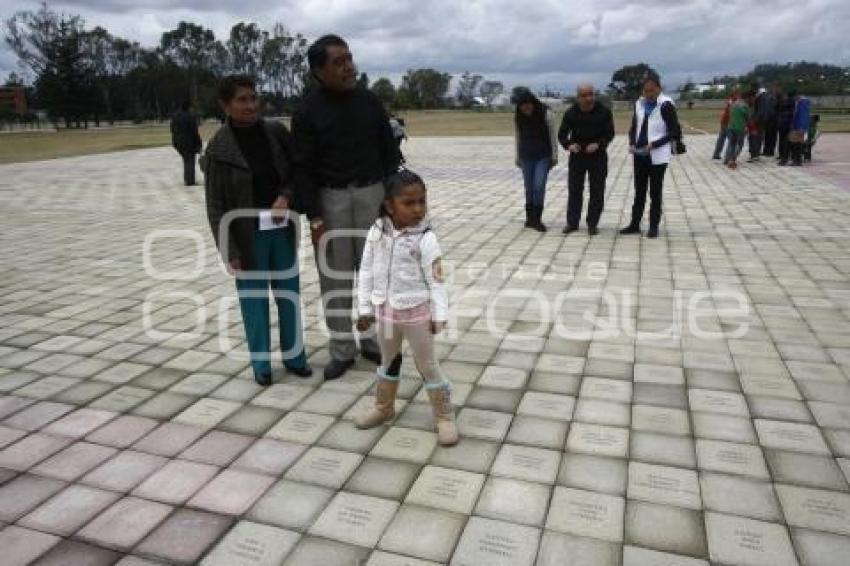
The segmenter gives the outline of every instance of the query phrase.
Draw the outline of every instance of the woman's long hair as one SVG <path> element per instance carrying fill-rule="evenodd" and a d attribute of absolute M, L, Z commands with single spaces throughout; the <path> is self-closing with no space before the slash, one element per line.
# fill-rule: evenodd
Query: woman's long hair
<path fill-rule="evenodd" d="M 515 122 L 517 126 L 524 125 L 545 125 L 545 118 L 546 106 L 529 90 L 523 90 L 517 96 L 515 102 L 516 106 L 515 113 Z M 530 117 L 520 111 L 520 106 L 529 103 L 533 104 L 534 109 Z"/>

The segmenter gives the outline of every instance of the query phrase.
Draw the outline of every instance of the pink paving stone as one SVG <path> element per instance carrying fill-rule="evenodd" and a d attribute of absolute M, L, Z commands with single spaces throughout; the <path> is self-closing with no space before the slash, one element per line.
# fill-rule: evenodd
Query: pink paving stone
<path fill-rule="evenodd" d="M 86 442 L 78 442 L 68 447 L 31 469 L 32 473 L 70 482 L 75 480 L 84 474 L 102 463 L 117 453 L 116 449 Z"/>
<path fill-rule="evenodd" d="M 67 485 L 63 482 L 52 479 L 29 475 L 22 475 L 0 487 L 0 521 L 12 523 L 60 491 Z"/>
<path fill-rule="evenodd" d="M 273 475 L 279 475 L 291 466 L 295 461 L 308 447 L 303 445 L 263 438 L 258 440 L 234 463 L 232 467 L 259 473 Z"/>
<path fill-rule="evenodd" d="M 0 532 L 0 549 L 3 549 L 3 566 L 25 566 L 31 563 L 61 541 L 60 537 L 16 526 L 8 526 Z"/>
<path fill-rule="evenodd" d="M 12 428 L 0 426 L 0 449 L 1 449 L 18 440 L 27 434 L 26 432 Z"/>
<path fill-rule="evenodd" d="M 180 460 L 173 460 L 152 475 L 133 491 L 133 495 L 140 497 L 177 505 L 184 503 L 203 486 L 215 476 L 219 469 L 214 466 L 199 463 Z"/>
<path fill-rule="evenodd" d="M 60 436 L 64 436 L 76 439 L 81 438 L 116 417 L 117 413 L 109 411 L 83 408 L 73 412 L 53 423 L 44 429 L 43 432 Z"/>
<path fill-rule="evenodd" d="M 100 546 L 127 551 L 137 544 L 168 516 L 173 511 L 171 506 L 132 497 L 127 497 L 117 502 L 77 533 L 76 537 Z"/>
<path fill-rule="evenodd" d="M 188 502 L 189 506 L 227 515 L 240 515 L 246 512 L 253 504 L 275 481 L 274 477 L 235 470 L 226 469 L 199 492 Z"/>
<path fill-rule="evenodd" d="M 22 526 L 67 537 L 79 529 L 120 497 L 110 492 L 80 485 L 72 485 L 37 508 L 18 522 Z"/>
<path fill-rule="evenodd" d="M 38 430 L 66 414 L 75 409 L 75 405 L 51 402 L 39 402 L 17 413 L 4 421 L 5 425 L 24 430 L 31 431 Z"/>
<path fill-rule="evenodd" d="M 130 415 L 124 415 L 112 421 L 87 436 L 86 440 L 91 442 L 123 449 L 128 447 L 147 434 L 159 424 L 156 420 L 138 416 Z"/>
<path fill-rule="evenodd" d="M 223 431 L 212 431 L 182 453 L 179 458 L 223 467 L 230 463 L 254 441 L 254 437 Z"/>
<path fill-rule="evenodd" d="M 83 477 L 81 482 L 88 485 L 122 493 L 129 492 L 167 463 L 168 459 L 162 457 L 134 451 L 124 451 Z"/>
<path fill-rule="evenodd" d="M 232 519 L 224 516 L 184 509 L 179 509 L 152 533 L 134 550 L 134 554 L 163 559 L 182 564 L 191 564 L 197 561 L 204 553 L 231 525 Z"/>
<path fill-rule="evenodd" d="M 0 419 L 5 418 L 33 404 L 34 400 L 26 398 L 14 396 L 7 396 L 3 397 L 0 397 Z"/>
<path fill-rule="evenodd" d="M 203 428 L 177 423 L 168 422 L 161 425 L 135 444 L 133 448 L 137 450 L 168 457 L 174 457 L 185 449 L 203 435 L 207 430 Z"/>
<path fill-rule="evenodd" d="M 112 566 L 121 557 L 120 553 L 80 542 L 66 539 L 54 547 L 37 561 L 32 566 Z"/>
<path fill-rule="evenodd" d="M 59 451 L 70 443 L 70 439 L 57 437 L 38 433 L 26 437 L 0 451 L 0 467 L 21 471 L 25 471 L 34 465 Z"/>

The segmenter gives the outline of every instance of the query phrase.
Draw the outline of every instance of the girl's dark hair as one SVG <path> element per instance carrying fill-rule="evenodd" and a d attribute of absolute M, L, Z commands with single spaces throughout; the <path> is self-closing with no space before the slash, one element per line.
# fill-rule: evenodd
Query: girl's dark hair
<path fill-rule="evenodd" d="M 517 93 L 515 101 L 516 105 L 515 116 L 515 121 L 518 123 L 523 120 L 532 120 L 536 122 L 545 123 L 545 106 L 529 89 L 524 89 Z M 525 116 L 520 110 L 520 106 L 527 103 L 533 104 L 534 108 L 533 112 L 530 118 Z"/>
<path fill-rule="evenodd" d="M 378 218 L 383 218 L 389 215 L 384 205 L 385 201 L 397 197 L 406 186 L 417 185 L 425 186 L 423 179 L 416 173 L 406 168 L 402 168 L 390 175 L 384 182 L 384 198 L 379 206 L 378 214 Z"/>
<path fill-rule="evenodd" d="M 643 78 L 642 83 L 644 86 L 648 82 L 653 82 L 660 90 L 662 87 L 659 75 L 653 71 L 650 71 L 645 74 Z"/>

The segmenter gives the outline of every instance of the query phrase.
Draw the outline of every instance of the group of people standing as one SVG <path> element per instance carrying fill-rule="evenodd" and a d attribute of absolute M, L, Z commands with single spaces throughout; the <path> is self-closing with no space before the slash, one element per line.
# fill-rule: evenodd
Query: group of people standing
<path fill-rule="evenodd" d="M 263 386 L 272 384 L 269 290 L 277 303 L 281 353 L 286 371 L 303 378 L 313 375 L 305 354 L 301 313 L 298 257 L 300 214 L 308 218 L 319 277 L 325 321 L 330 332 L 329 359 L 324 369 L 324 380 L 340 378 L 354 363 L 357 353 L 378 365 L 375 405 L 354 420 L 360 428 L 374 427 L 392 418 L 400 373 L 402 340 L 407 338 L 430 399 L 440 444 L 454 444 L 458 439 L 450 397 L 450 383 L 442 374 L 435 356 L 434 335 L 442 331 L 448 319 L 448 303 L 443 283 L 440 247 L 428 220 L 425 182 L 413 172 L 400 167 L 402 159 L 389 117 L 379 99 L 371 91 L 357 87 L 357 75 L 351 52 L 343 38 L 327 34 L 308 47 L 308 66 L 320 86 L 307 96 L 293 117 L 291 134 L 281 123 L 261 119 L 255 82 L 248 76 L 229 76 L 221 82 L 218 98 L 227 118 L 202 155 L 208 220 L 217 246 L 228 271 L 234 276 L 255 380 Z M 355 334 L 352 310 L 356 304 L 359 317 Z M 352 297 L 356 281 L 358 301 Z"/>
<path fill-rule="evenodd" d="M 604 197 L 608 167 L 607 149 L 615 134 L 613 115 L 609 108 L 595 100 L 595 90 L 592 84 L 581 84 L 577 89 L 576 101 L 565 112 L 556 136 L 550 111 L 528 90 L 517 95 L 515 119 L 516 165 L 521 169 L 525 187 L 526 226 L 542 232 L 548 230 L 542 221 L 548 171 L 558 163 L 558 144 L 568 153 L 568 195 L 566 223 L 562 233 L 566 235 L 578 230 L 583 206 L 585 179 L 590 187 L 586 220 L 589 236 L 599 234 L 598 224 L 604 208 Z M 662 92 L 660 78 L 651 74 L 643 80 L 643 94 L 635 104 L 629 134 L 629 150 L 633 157 L 635 195 L 629 224 L 620 230 L 620 234 L 639 234 L 648 192 L 651 199 L 647 237 L 658 238 L 662 209 L 663 182 L 667 166 L 673 154 L 684 152 L 682 133 L 673 101 Z"/>
<path fill-rule="evenodd" d="M 743 93 L 735 91 L 727 101 L 721 114 L 719 133 L 712 158 L 716 160 L 723 159 L 723 163 L 733 170 L 738 167 L 738 159 L 743 149 L 745 140 L 748 144 L 749 163 L 759 162 L 762 156 L 769 157 L 776 156 L 778 166 L 801 166 L 805 160 L 810 161 L 813 147 L 819 134 L 819 115 L 811 115 L 811 104 L 808 98 L 790 89 L 786 94 L 778 85 L 768 89 L 755 87 Z"/>

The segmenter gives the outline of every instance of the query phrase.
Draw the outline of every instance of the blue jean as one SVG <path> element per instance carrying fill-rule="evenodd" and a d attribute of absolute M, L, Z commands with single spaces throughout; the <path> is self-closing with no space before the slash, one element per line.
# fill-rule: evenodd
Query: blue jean
<path fill-rule="evenodd" d="M 738 132 L 731 130 L 727 130 L 727 146 L 723 163 L 735 162 L 742 151 L 746 134 L 745 132 Z"/>
<path fill-rule="evenodd" d="M 727 137 L 727 131 L 726 127 L 721 126 L 718 135 L 714 151 L 713 158 L 720 159 Z"/>
<path fill-rule="evenodd" d="M 255 231 L 255 267 L 235 279 L 246 336 L 250 352 L 252 370 L 258 375 L 271 374 L 270 352 L 271 348 L 269 302 L 270 287 L 277 306 L 281 349 L 286 367 L 296 369 L 306 366 L 301 319 L 297 254 L 292 230 L 287 229 Z M 286 278 L 269 272 L 290 271 L 294 272 Z"/>
<path fill-rule="evenodd" d="M 520 163 L 525 187 L 526 206 L 544 207 L 546 185 L 550 168 L 551 160 L 550 156 L 539 159 L 520 159 Z"/>

